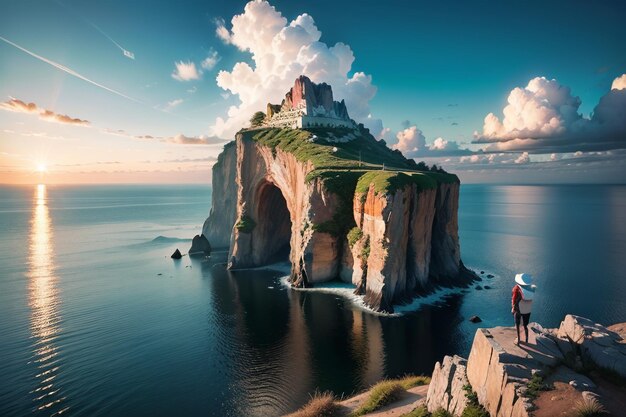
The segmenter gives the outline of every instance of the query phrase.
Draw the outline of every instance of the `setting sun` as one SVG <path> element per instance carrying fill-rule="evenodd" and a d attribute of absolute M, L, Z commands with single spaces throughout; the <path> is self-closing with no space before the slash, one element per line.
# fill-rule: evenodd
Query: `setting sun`
<path fill-rule="evenodd" d="M 45 164 L 41 163 L 39 165 L 38 163 L 36 170 L 38 171 L 36 172 L 42 173 L 47 172 L 47 166 Z"/>

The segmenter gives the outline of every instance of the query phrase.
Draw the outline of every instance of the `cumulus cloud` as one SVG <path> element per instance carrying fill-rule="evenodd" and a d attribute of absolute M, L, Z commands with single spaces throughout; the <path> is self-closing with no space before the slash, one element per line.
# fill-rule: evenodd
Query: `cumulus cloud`
<path fill-rule="evenodd" d="M 392 149 L 401 151 L 406 158 L 429 157 L 438 157 L 456 155 L 464 155 L 471 154 L 472 151 L 465 149 L 461 149 L 456 141 L 448 140 L 441 137 L 436 138 L 432 144 L 427 144 L 426 139 L 422 131 L 414 125 L 401 130 L 396 135 L 397 143 L 391 145 Z"/>
<path fill-rule="evenodd" d="M 390 147 L 393 149 L 401 151 L 407 158 L 413 158 L 418 156 L 420 150 L 424 150 L 426 147 L 426 140 L 422 131 L 415 126 L 411 126 L 398 132 L 396 135 L 398 142 Z"/>
<path fill-rule="evenodd" d="M 438 137 L 429 148 L 430 150 L 437 151 L 446 151 L 459 150 L 459 147 L 457 142 L 453 141 L 448 141 L 441 137 Z"/>
<path fill-rule="evenodd" d="M 204 69 L 209 71 L 213 69 L 221 59 L 221 58 L 216 50 L 211 49 L 207 57 L 202 61 L 201 66 Z"/>
<path fill-rule="evenodd" d="M 180 61 L 175 63 L 175 69 L 171 75 L 175 79 L 179 81 L 187 81 L 196 80 L 200 79 L 201 72 L 196 68 L 195 62 L 188 62 Z"/>
<path fill-rule="evenodd" d="M 574 123 L 582 118 L 578 111 L 581 102 L 579 98 L 572 96 L 569 88 L 560 84 L 555 79 L 549 80 L 544 77 L 537 77 L 529 81 L 528 85 L 524 88 L 517 87 L 510 92 L 507 100 L 508 104 L 503 111 L 504 117 L 502 121 L 494 114 L 490 113 L 485 117 L 482 138 L 486 142 L 494 142 L 510 140 L 520 138 L 544 138 L 563 133 Z"/>
<path fill-rule="evenodd" d="M 0 109 L 7 111 L 32 114 L 38 115 L 39 119 L 49 122 L 81 126 L 90 126 L 90 122 L 82 119 L 70 117 L 71 116 L 56 113 L 50 110 L 44 109 L 33 103 L 28 103 L 11 97 L 7 102 L 0 103 Z"/>
<path fill-rule="evenodd" d="M 603 96 L 588 119 L 579 113 L 580 99 L 572 95 L 569 87 L 562 85 L 556 80 L 539 77 L 530 80 L 527 86 L 523 88 L 517 87 L 510 92 L 506 106 L 503 110 L 503 119 L 490 112 L 485 118 L 482 133 L 474 132 L 475 139 L 473 143 L 487 143 L 486 152 L 512 151 L 525 151 L 537 153 L 568 152 L 576 149 L 599 150 L 626 148 L 626 73 L 613 81 L 612 89 Z"/>
<path fill-rule="evenodd" d="M 351 117 L 369 127 L 373 134 L 379 138 L 383 129 L 381 121 L 371 115 L 369 103 L 376 93 L 371 76 L 362 72 L 353 70 L 354 54 L 349 46 L 340 42 L 330 46 L 320 41 L 321 34 L 312 16 L 305 13 L 289 21 L 265 0 L 253 0 L 246 5 L 243 13 L 232 17 L 230 30 L 223 20 L 216 20 L 216 35 L 225 42 L 251 54 L 252 62 L 238 61 L 230 71 L 220 71 L 216 79 L 218 86 L 239 98 L 240 103 L 228 109 L 226 117 L 217 119 L 212 127 L 212 134 L 229 138 L 249 121 L 250 115 L 259 110 L 264 110 L 267 102 L 279 103 L 299 75 L 305 74 L 315 82 L 325 82 L 332 85 L 335 99 L 345 99 Z"/>

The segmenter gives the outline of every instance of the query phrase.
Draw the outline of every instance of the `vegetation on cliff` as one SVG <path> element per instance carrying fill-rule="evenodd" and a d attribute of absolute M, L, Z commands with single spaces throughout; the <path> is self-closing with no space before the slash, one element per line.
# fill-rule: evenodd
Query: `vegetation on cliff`
<path fill-rule="evenodd" d="M 275 155 L 278 149 L 296 156 L 297 160 L 311 163 L 314 168 L 306 177 L 307 182 L 321 180 L 326 189 L 339 197 L 339 207 L 331 220 L 313 226 L 316 231 L 330 234 L 334 236 L 345 236 L 356 225 L 353 218 L 353 197 L 355 193 L 361 193 L 365 196 L 371 183 L 377 193 L 391 193 L 408 185 L 415 184 L 419 190 L 435 188 L 438 183 L 449 183 L 458 182 L 456 175 L 450 174 L 437 167 L 429 168 L 423 162 L 417 163 L 413 160 L 405 158 L 400 151 L 389 149 L 384 141 L 375 139 L 366 128 L 360 126 L 358 130 L 343 128 L 309 128 L 305 129 L 269 128 L 246 130 L 241 132 L 245 137 L 271 149 Z"/>

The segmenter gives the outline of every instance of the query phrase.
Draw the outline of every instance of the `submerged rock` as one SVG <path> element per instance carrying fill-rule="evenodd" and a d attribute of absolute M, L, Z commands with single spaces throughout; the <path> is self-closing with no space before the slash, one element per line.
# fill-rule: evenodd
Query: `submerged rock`
<path fill-rule="evenodd" d="M 197 235 L 193 238 L 191 247 L 188 252 L 190 256 L 205 256 L 210 255 L 212 249 L 210 244 L 208 240 L 203 233 L 202 235 Z"/>
<path fill-rule="evenodd" d="M 178 248 L 177 248 L 171 256 L 172 259 L 181 259 L 182 257 L 182 255 Z"/>

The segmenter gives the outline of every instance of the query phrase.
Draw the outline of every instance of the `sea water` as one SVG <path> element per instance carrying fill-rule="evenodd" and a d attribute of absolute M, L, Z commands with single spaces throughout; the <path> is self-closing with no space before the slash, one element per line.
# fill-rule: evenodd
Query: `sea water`
<path fill-rule="evenodd" d="M 225 271 L 226 251 L 218 250 L 207 260 L 169 258 L 176 247 L 186 254 L 192 236 L 199 232 L 210 207 L 211 190 L 204 186 L 52 186 L 0 187 L 0 416 L 53 415 L 84 416 L 170 416 L 174 415 L 269 416 L 295 410 L 317 389 L 347 396 L 385 377 L 414 373 L 430 374 L 435 362 L 447 354 L 467 355 L 477 326 L 511 325 L 510 294 L 515 272 L 532 273 L 538 286 L 531 318 L 546 326 L 557 326 L 566 313 L 578 314 L 608 324 L 626 319 L 626 186 L 461 186 L 459 229 L 463 262 L 483 277 L 478 288 L 446 292 L 401 309 L 399 316 L 374 315 L 349 296 L 349 291 L 294 291 L 283 285 L 284 267 L 269 270 Z M 478 314 L 484 322 L 478 325 L 466 320 Z"/>

